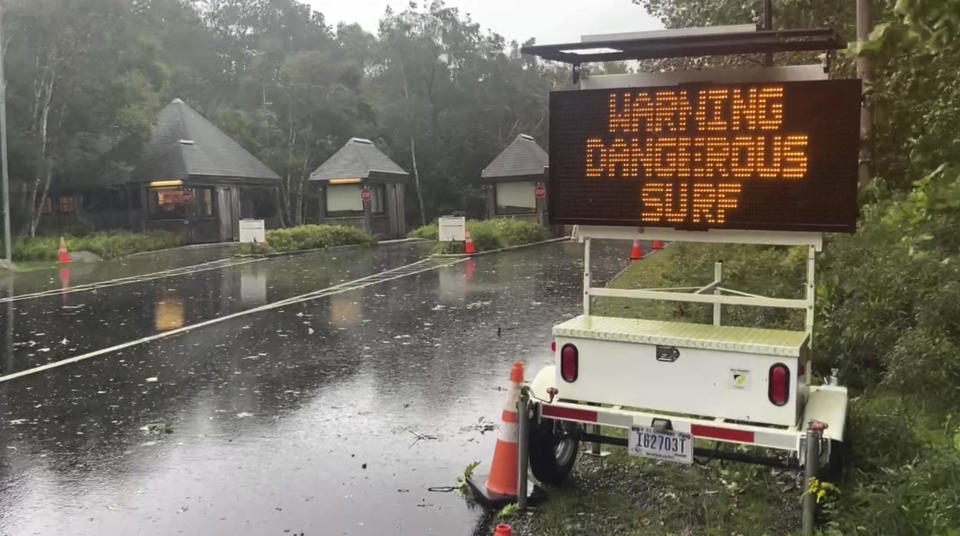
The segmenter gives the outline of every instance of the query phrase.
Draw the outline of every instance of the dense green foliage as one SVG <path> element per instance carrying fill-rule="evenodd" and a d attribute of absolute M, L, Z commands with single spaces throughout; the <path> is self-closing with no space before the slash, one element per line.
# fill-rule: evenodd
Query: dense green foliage
<path fill-rule="evenodd" d="M 10 167 L 16 228 L 31 234 L 39 227 L 40 207 L 51 188 L 125 183 L 160 108 L 177 96 L 201 112 L 281 175 L 281 215 L 286 225 L 302 224 L 309 192 L 305 178 L 353 135 L 370 138 L 413 176 L 418 186 L 407 195 L 409 221 L 422 223 L 451 208 L 481 214 L 483 203 L 478 173 L 519 133 L 529 133 L 545 144 L 547 92 L 565 78 L 562 67 L 546 66 L 519 54 L 519 44 L 484 30 L 464 14 L 437 1 L 412 3 L 401 12 L 386 11 L 375 36 L 354 25 L 331 26 L 302 0 L 9 0 L 3 4 L 10 119 Z"/>
<path fill-rule="evenodd" d="M 878 23 L 867 46 L 851 49 L 840 61 L 841 74 L 851 75 L 856 54 L 872 61 L 876 81 L 867 96 L 875 111 L 874 136 L 866 142 L 872 153 L 873 182 L 861 191 L 861 221 L 857 234 L 829 237 L 818 271 L 816 325 L 814 336 L 815 372 L 821 376 L 838 367 L 842 381 L 852 388 L 848 438 L 852 464 L 824 531 L 830 534 L 957 534 L 960 527 L 960 402 L 960 239 L 955 231 L 960 227 L 960 136 L 956 133 L 960 118 L 960 41 L 954 39 L 960 18 L 960 1 L 878 0 L 873 2 L 874 21 Z M 801 296 L 802 288 L 784 288 L 783 283 L 802 277 L 802 251 L 748 247 L 681 247 L 672 247 L 626 274 L 618 284 L 630 286 L 643 282 L 678 284 L 705 283 L 714 260 L 724 259 L 729 287 L 791 297 Z M 732 0 L 637 0 L 671 26 L 744 22 L 758 17 L 759 2 Z M 853 1 L 775 1 L 774 21 L 777 27 L 833 26 L 853 41 Z M 603 306 L 618 314 L 648 314 L 704 320 L 708 311 L 674 306 L 626 310 L 627 303 L 610 301 Z M 735 323 L 797 326 L 798 319 L 727 307 L 727 319 Z"/>
<path fill-rule="evenodd" d="M 68 235 L 65 237 L 70 251 L 89 251 L 105 259 L 113 259 L 140 252 L 164 249 L 180 245 L 180 237 L 176 234 L 158 231 L 141 233 L 113 231 L 86 234 L 79 236 Z M 57 260 L 60 236 L 39 236 L 34 238 L 18 238 L 13 241 L 13 257 L 15 261 L 28 261 Z"/>
<path fill-rule="evenodd" d="M 414 238 L 426 240 L 437 240 L 439 232 L 439 227 L 437 222 L 432 222 L 432 223 L 415 228 L 408 233 L 408 238 Z"/>
<path fill-rule="evenodd" d="M 376 239 L 371 235 L 355 227 L 340 225 L 303 225 L 295 227 L 266 231 L 266 240 L 272 250 L 281 252 L 325 248 L 346 245 L 376 244 Z"/>
<path fill-rule="evenodd" d="M 542 228 L 535 223 L 511 218 L 502 218 L 483 221 L 468 220 L 467 225 L 477 251 L 488 251 L 537 242 L 545 239 L 545 234 Z M 410 231 L 408 237 L 417 238 L 436 240 L 438 236 L 438 223 L 432 223 Z M 452 254 L 463 253 L 466 245 L 462 242 L 446 242 L 437 244 L 434 253 Z"/>

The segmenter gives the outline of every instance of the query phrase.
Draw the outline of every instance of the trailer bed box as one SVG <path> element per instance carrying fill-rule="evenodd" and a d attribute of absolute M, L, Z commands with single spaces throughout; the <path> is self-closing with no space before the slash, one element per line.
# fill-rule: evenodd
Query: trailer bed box
<path fill-rule="evenodd" d="M 562 366 L 557 367 L 556 383 L 561 400 L 595 403 L 793 428 L 798 423 L 807 394 L 806 378 L 799 374 L 801 362 L 809 369 L 809 337 L 806 332 L 582 315 L 554 326 L 553 333 L 556 343 L 556 362 L 562 365 L 562 351 L 567 344 L 577 348 L 578 362 L 576 380 L 569 382 L 564 380 Z M 771 390 L 771 380 L 783 383 L 785 372 L 787 388 L 781 387 L 780 396 Z M 788 391 L 785 403 L 780 404 L 784 391 Z"/>

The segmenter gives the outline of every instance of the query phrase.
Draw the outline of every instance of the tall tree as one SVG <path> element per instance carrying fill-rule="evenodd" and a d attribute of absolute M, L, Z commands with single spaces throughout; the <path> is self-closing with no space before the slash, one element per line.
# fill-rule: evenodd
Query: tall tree
<path fill-rule="evenodd" d="M 554 81 L 537 61 L 520 56 L 516 43 L 509 49 L 501 36 L 484 31 L 467 16 L 438 0 L 422 5 L 411 3 L 411 7 L 399 13 L 389 11 L 381 21 L 376 59 L 371 71 L 370 85 L 381 136 L 390 145 L 392 156 L 412 170 L 418 196 L 418 217 L 422 223 L 441 212 L 466 209 L 471 203 L 471 198 L 480 195 L 479 175 L 484 166 L 518 133 L 525 132 L 543 139 L 546 131 L 546 99 Z"/>
<path fill-rule="evenodd" d="M 20 218 L 31 237 L 37 232 L 44 204 L 54 177 L 82 176 L 118 179 L 128 170 L 139 149 L 137 142 L 149 128 L 149 116 L 157 104 L 155 90 L 141 69 L 145 51 L 133 44 L 131 4 L 109 0 L 20 0 L 9 4 L 9 42 L 6 58 L 11 84 L 8 92 L 11 112 L 11 130 L 22 140 L 11 147 L 13 167 L 21 187 L 22 204 L 27 213 Z"/>

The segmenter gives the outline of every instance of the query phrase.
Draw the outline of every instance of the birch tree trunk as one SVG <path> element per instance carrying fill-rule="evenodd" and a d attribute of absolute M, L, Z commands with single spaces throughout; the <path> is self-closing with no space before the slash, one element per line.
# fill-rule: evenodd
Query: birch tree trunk
<path fill-rule="evenodd" d="M 410 139 L 411 160 L 413 169 L 414 181 L 417 195 L 421 226 L 426 225 L 425 211 L 416 158 L 416 151 L 415 136 L 411 134 Z M 409 106 L 412 110 L 409 88 L 403 62 L 400 60 L 399 65 L 405 99 Z"/>
<path fill-rule="evenodd" d="M 35 88 L 34 115 L 34 132 L 38 139 L 39 144 L 38 157 L 40 164 L 28 195 L 29 207 L 28 231 L 31 238 L 35 237 L 43 211 L 42 207 L 47 197 L 52 175 L 52 167 L 48 154 L 49 122 L 56 81 L 56 67 L 49 64 L 43 69 L 41 79 Z"/>
<path fill-rule="evenodd" d="M 416 155 L 415 137 L 411 135 L 410 142 L 411 158 L 415 185 L 417 194 L 420 216 L 421 227 L 426 224 L 424 205 L 420 184 Z"/>

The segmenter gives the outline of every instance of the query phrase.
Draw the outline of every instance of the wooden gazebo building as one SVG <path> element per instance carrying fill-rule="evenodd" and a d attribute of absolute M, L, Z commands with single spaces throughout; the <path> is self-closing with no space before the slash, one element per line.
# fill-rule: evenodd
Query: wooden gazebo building
<path fill-rule="evenodd" d="M 481 176 L 487 190 L 487 218 L 511 217 L 529 220 L 546 226 L 546 199 L 537 197 L 538 186 L 541 193 L 545 193 L 549 158 L 547 152 L 537 144 L 530 135 L 520 134 L 482 171 Z"/>
<path fill-rule="evenodd" d="M 378 149 L 369 139 L 351 138 L 346 144 L 311 174 L 310 181 L 317 184 L 319 196 L 319 223 L 342 224 L 358 227 L 380 238 L 394 238 L 404 236 L 406 232 L 405 207 L 405 186 L 409 179 L 409 174 Z"/>
<path fill-rule="evenodd" d="M 224 242 L 238 239 L 239 220 L 243 218 L 264 219 L 267 229 L 279 226 L 279 176 L 200 114 L 181 100 L 175 99 L 161 111 L 149 142 L 131 178 L 140 203 L 134 203 L 132 219 L 140 222 L 139 227 L 148 230 L 158 229 L 180 233 L 185 243 Z"/>

